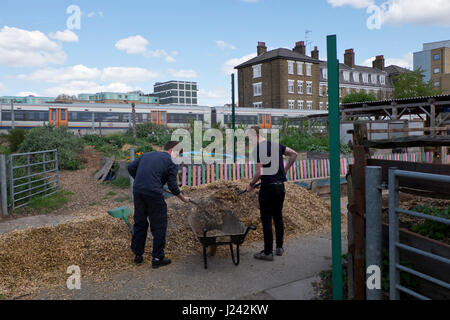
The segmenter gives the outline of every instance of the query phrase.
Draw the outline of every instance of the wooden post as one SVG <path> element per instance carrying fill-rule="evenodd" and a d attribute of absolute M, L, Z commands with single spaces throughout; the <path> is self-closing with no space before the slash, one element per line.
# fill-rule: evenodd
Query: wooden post
<path fill-rule="evenodd" d="M 354 264 L 353 268 L 354 272 L 354 298 L 357 300 L 364 300 L 366 288 L 365 281 L 366 276 L 364 255 L 365 245 L 365 169 L 369 152 L 364 146 L 364 142 L 367 141 L 367 128 L 365 123 L 355 122 L 353 134 L 353 143 L 354 165 L 351 167 L 354 204 L 350 207 L 353 221 L 354 229 L 354 233 L 353 237 L 354 241 Z"/>

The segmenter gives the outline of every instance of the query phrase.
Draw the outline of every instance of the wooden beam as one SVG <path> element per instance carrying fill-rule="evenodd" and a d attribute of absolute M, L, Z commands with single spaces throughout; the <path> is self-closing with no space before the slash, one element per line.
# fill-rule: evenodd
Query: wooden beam
<path fill-rule="evenodd" d="M 368 148 L 385 149 L 401 148 L 412 147 L 423 147 L 428 146 L 432 147 L 445 146 L 450 146 L 450 136 L 439 136 L 433 135 L 431 136 L 414 136 L 402 137 L 380 140 L 365 141 L 364 146 Z"/>
<path fill-rule="evenodd" d="M 370 130 L 367 132 L 372 133 L 394 133 L 411 132 L 430 131 L 445 131 L 450 130 L 450 126 L 445 126 L 447 127 L 435 127 L 413 128 L 409 128 L 395 129 L 397 128 L 391 129 L 376 129 Z"/>

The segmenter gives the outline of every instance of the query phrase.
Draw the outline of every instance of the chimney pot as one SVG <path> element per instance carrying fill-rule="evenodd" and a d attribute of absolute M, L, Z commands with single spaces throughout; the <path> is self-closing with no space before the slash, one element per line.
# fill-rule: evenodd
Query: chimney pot
<path fill-rule="evenodd" d="M 267 51 L 266 43 L 264 42 L 258 42 L 257 51 L 257 55 L 259 56 L 266 53 Z"/>
<path fill-rule="evenodd" d="M 348 67 L 354 68 L 355 64 L 355 54 L 353 49 L 347 49 L 346 51 L 345 49 L 344 60 L 345 65 L 350 66 Z"/>
<path fill-rule="evenodd" d="M 304 41 L 300 41 L 296 42 L 295 48 L 292 50 L 300 54 L 305 55 L 306 51 L 306 47 Z"/>

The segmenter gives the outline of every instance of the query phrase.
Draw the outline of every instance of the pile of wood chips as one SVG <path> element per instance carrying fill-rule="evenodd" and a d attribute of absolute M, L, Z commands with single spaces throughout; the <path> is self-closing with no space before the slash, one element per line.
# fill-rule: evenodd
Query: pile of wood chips
<path fill-rule="evenodd" d="M 114 273 L 135 268 L 133 264 L 133 255 L 129 249 L 131 237 L 123 221 L 109 217 L 105 211 L 105 217 L 80 217 L 73 221 L 56 226 L 16 231 L 0 236 L 0 294 L 12 298 L 55 286 L 64 286 L 69 276 L 66 272 L 69 266 L 76 265 L 80 267 L 82 278 L 97 281 L 107 280 Z M 247 241 L 262 241 L 263 237 L 259 216 L 259 209 L 257 192 L 247 193 L 241 196 L 236 195 L 248 184 L 243 181 L 237 183 L 221 181 L 213 184 L 196 187 L 185 187 L 182 192 L 196 200 L 205 201 L 208 211 L 219 213 L 229 209 L 237 214 L 245 226 L 253 225 L 257 226 L 257 231 L 249 233 Z M 287 238 L 325 230 L 330 226 L 330 207 L 314 194 L 293 184 L 286 184 L 287 188 L 284 216 Z M 167 255 L 176 260 L 189 255 L 198 255 L 200 263 L 201 246 L 187 222 L 187 214 L 198 209 L 191 204 L 185 204 L 174 197 L 167 200 L 169 220 L 169 228 L 167 238 Z M 149 235 L 144 260 L 148 263 L 151 259 L 151 235 Z M 228 254 L 225 249 L 222 254 Z"/>

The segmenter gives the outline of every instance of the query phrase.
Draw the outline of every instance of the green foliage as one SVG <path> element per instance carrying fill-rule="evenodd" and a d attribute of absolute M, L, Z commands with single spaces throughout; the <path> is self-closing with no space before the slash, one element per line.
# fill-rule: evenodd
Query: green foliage
<path fill-rule="evenodd" d="M 5 137 L 9 143 L 11 152 L 16 152 L 19 150 L 20 146 L 23 142 L 27 133 L 25 129 L 19 128 L 15 128 L 17 129 L 11 129 Z"/>
<path fill-rule="evenodd" d="M 423 81 L 424 71 L 420 69 L 413 71 L 403 72 L 396 76 L 395 76 L 393 80 L 394 84 L 394 90 L 393 92 L 394 98 L 410 98 L 424 96 L 432 96 L 437 95 L 441 93 L 440 91 L 435 89 L 431 81 L 427 83 Z"/>
<path fill-rule="evenodd" d="M 385 292 L 389 292 L 390 285 L 389 268 L 389 254 L 388 250 L 383 250 L 382 269 L 382 290 Z M 412 275 L 406 272 L 400 272 L 400 284 L 403 286 L 412 290 L 417 290 L 418 284 L 416 280 L 414 279 Z M 414 269 L 414 266 L 411 261 L 400 261 L 400 264 L 404 266 L 409 268 Z"/>
<path fill-rule="evenodd" d="M 348 103 L 365 102 L 376 101 L 377 99 L 373 94 L 369 94 L 365 92 L 361 91 L 361 92 L 352 93 L 347 95 L 342 99 L 342 103 L 344 104 Z"/>
<path fill-rule="evenodd" d="M 149 144 L 145 142 L 144 142 L 140 144 L 139 144 L 136 150 L 135 149 L 136 153 L 147 153 L 152 152 L 154 151 L 153 147 Z"/>
<path fill-rule="evenodd" d="M 81 152 L 83 148 L 83 141 L 71 132 L 64 126 L 56 128 L 49 126 L 43 126 L 30 130 L 27 134 L 19 150 L 20 153 L 43 151 L 57 149 L 58 153 L 59 166 L 61 169 L 72 170 L 76 170 L 82 168 L 82 163 L 78 156 L 79 152 Z"/>
<path fill-rule="evenodd" d="M 109 182 L 108 183 L 118 188 L 123 189 L 129 189 L 130 187 L 130 179 L 124 177 L 118 176 L 113 180 Z"/>
<path fill-rule="evenodd" d="M 297 151 L 322 152 L 329 152 L 329 140 L 328 136 L 319 134 L 315 134 L 311 135 L 305 134 L 300 133 L 299 128 L 288 127 L 280 132 L 280 143 L 293 149 Z M 345 144 L 341 144 L 341 153 L 346 154 L 350 153 L 349 147 Z"/>
<path fill-rule="evenodd" d="M 428 220 L 423 221 L 425 222 L 412 226 L 411 230 L 417 233 L 430 238 L 441 241 L 445 240 L 450 239 L 450 226 L 445 224 Z M 417 206 L 412 210 L 419 212 L 430 215 L 446 219 L 450 219 L 450 207 L 441 210 L 440 208 L 432 207 L 427 204 L 423 206 Z"/>
<path fill-rule="evenodd" d="M 51 196 L 33 198 L 30 203 L 29 207 L 38 211 L 42 213 L 48 213 L 59 209 L 69 202 L 70 198 L 73 194 L 72 192 L 63 191 L 59 191 Z"/>
<path fill-rule="evenodd" d="M 172 131 L 167 128 L 149 122 L 145 123 L 139 124 L 136 127 L 136 138 L 143 139 L 149 143 L 154 144 L 160 146 L 164 145 L 171 140 Z M 126 133 L 126 136 L 131 137 L 133 136 L 133 129 L 130 127 Z"/>
<path fill-rule="evenodd" d="M 0 154 L 2 154 L 6 156 L 8 156 L 11 152 L 10 148 L 6 147 L 0 145 Z"/>

